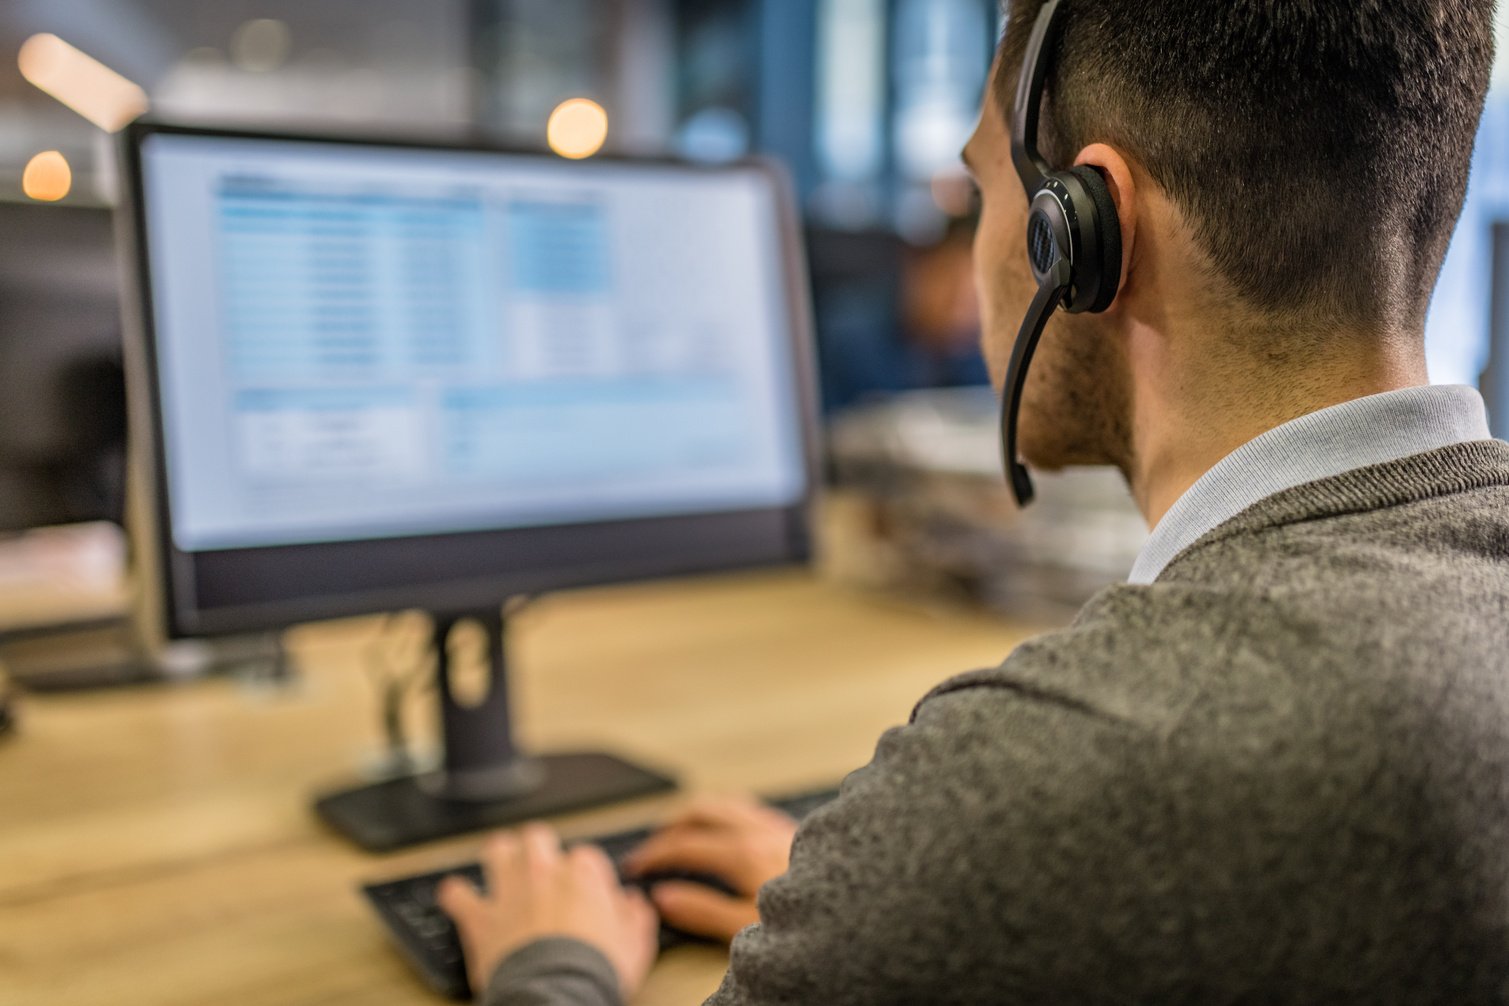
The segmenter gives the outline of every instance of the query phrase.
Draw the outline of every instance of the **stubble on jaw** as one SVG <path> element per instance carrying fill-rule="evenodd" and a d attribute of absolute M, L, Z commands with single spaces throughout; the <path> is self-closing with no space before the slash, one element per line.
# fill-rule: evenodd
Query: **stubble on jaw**
<path fill-rule="evenodd" d="M 1133 464 L 1132 401 L 1128 363 L 1122 348 L 1095 318 L 1059 314 L 1049 323 L 1030 369 L 1023 398 L 1020 430 L 1021 452 L 1030 466 L 1053 472 L 1071 466 L 1114 466 L 1130 479 Z"/>

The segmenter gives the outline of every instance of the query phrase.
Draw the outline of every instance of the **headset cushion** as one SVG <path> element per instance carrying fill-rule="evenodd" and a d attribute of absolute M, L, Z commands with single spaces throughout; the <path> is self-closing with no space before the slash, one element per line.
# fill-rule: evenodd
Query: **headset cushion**
<path fill-rule="evenodd" d="M 1098 274 L 1101 279 L 1095 299 L 1088 307 L 1089 312 L 1105 311 L 1114 300 L 1121 281 L 1122 259 L 1121 229 L 1114 202 L 1106 182 L 1098 170 L 1087 165 L 1080 165 L 1069 170 L 1081 182 L 1093 201 L 1096 213 L 1096 227 L 1100 257 Z"/>

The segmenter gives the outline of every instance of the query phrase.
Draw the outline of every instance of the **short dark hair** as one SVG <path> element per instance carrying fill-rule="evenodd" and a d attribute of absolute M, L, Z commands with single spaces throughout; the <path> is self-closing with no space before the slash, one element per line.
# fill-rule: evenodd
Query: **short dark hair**
<path fill-rule="evenodd" d="M 1057 168 L 1090 142 L 1107 142 L 1133 155 L 1185 214 L 1216 269 L 1251 310 L 1284 318 L 1311 317 L 1317 325 L 1420 326 L 1462 203 L 1493 60 L 1494 0 L 1067 0 L 1044 103 L 1042 146 Z M 1044 0 L 1006 0 L 1009 16 L 995 84 L 1000 106 L 1009 117 L 1028 34 Z"/>

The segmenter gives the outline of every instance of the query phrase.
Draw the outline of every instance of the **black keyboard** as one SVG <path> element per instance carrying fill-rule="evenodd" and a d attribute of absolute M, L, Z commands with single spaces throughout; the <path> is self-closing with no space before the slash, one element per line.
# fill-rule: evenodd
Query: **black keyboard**
<path fill-rule="evenodd" d="M 435 904 L 436 889 L 445 877 L 461 874 L 479 887 L 484 887 L 481 865 L 473 862 L 445 870 L 399 878 L 364 886 L 362 890 L 407 957 L 428 984 L 451 999 L 464 1000 L 472 997 L 458 936 L 448 916 Z M 769 801 L 771 805 L 799 819 L 838 796 L 835 788 Z M 587 839 L 602 848 L 616 863 L 653 833 L 648 828 Z M 702 874 L 686 873 L 682 874 L 658 874 L 626 881 L 642 888 L 667 879 L 686 879 L 729 891 L 720 879 Z M 663 925 L 660 932 L 660 950 L 700 939 Z"/>

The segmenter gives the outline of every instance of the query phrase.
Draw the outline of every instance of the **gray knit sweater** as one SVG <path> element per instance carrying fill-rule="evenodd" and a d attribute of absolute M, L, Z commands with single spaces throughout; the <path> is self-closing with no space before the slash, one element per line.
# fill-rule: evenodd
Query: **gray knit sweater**
<path fill-rule="evenodd" d="M 883 735 L 872 763 L 846 780 L 842 796 L 801 826 L 788 873 L 761 890 L 761 924 L 741 933 L 715 1004 L 794 1003 L 1509 1003 L 1509 443 L 1457 445 L 1282 491 L 1220 526 L 1176 557 L 1154 585 L 1113 587 L 1092 600 L 1069 629 L 1021 646 L 1002 666 L 945 682 L 918 705 L 910 724 Z M 598 953 L 572 941 L 547 941 L 503 964 L 485 998 L 493 1006 L 615 1003 L 611 971 Z"/>

